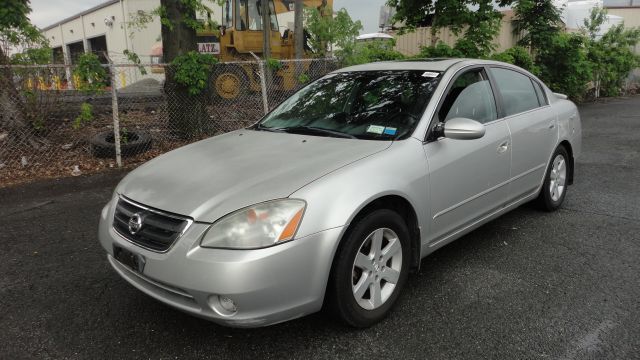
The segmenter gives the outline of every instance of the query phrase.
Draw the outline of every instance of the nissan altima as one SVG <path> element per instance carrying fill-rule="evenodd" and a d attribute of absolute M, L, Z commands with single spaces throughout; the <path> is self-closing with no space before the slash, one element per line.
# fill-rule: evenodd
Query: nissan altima
<path fill-rule="evenodd" d="M 505 63 L 464 59 L 433 59 L 417 61 L 382 62 L 343 68 L 318 79 L 291 96 L 253 126 L 196 142 L 165 154 L 135 169 L 122 180 L 101 215 L 99 238 L 111 266 L 125 280 L 148 295 L 179 310 L 229 326 L 244 327 L 266 326 L 319 311 L 324 305 L 350 326 L 367 327 L 383 319 L 397 300 L 410 272 L 419 268 L 423 258 L 439 248 L 524 203 L 534 201 L 547 212 L 559 209 L 573 180 L 575 160 L 581 149 L 581 122 L 576 106 L 563 95 L 554 93 L 530 72 Z"/>

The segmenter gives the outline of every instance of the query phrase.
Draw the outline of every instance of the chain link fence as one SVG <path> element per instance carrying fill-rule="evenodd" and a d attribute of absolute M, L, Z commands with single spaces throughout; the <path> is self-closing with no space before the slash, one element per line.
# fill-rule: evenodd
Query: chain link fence
<path fill-rule="evenodd" d="M 338 68 L 338 63 L 331 59 L 309 59 L 305 60 L 284 60 L 276 63 L 263 61 L 223 63 L 213 66 L 206 89 L 197 95 L 193 95 L 174 81 L 169 81 L 177 70 L 166 64 L 114 64 L 104 65 L 108 79 L 100 86 L 83 82 L 73 66 L 57 65 L 11 66 L 0 67 L 0 178 L 0 187 L 39 178 L 60 177 L 98 172 L 106 169 L 139 164 L 165 152 L 198 140 L 251 125 L 302 86 Z"/>

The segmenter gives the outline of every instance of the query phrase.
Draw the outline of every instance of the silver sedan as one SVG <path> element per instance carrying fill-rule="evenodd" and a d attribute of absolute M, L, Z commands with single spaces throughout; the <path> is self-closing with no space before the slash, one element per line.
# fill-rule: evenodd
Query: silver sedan
<path fill-rule="evenodd" d="M 544 211 L 559 209 L 573 180 L 575 159 L 581 150 L 581 122 L 576 106 L 563 95 L 553 93 L 535 76 L 517 67 L 497 62 L 463 59 L 385 62 L 343 68 L 317 80 L 290 97 L 252 127 L 199 141 L 163 155 L 134 170 L 121 181 L 101 215 L 99 239 L 114 270 L 139 290 L 179 310 L 229 326 L 250 327 L 269 325 L 319 311 L 325 303 L 343 321 L 355 327 L 368 327 L 386 316 L 397 299 L 410 272 L 419 268 L 422 258 L 485 223 L 529 201 L 536 201 Z"/>

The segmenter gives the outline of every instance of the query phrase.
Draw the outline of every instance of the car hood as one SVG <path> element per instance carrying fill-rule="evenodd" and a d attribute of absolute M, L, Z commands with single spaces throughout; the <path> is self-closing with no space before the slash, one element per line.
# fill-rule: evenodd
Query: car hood
<path fill-rule="evenodd" d="M 194 143 L 164 154 L 134 170 L 123 179 L 116 189 L 117 193 L 142 204 L 166 211 L 189 216 L 200 222 L 213 222 L 228 213 L 259 202 L 286 197 L 298 189 L 332 171 L 387 148 L 392 142 L 310 136 L 249 130 L 239 130 Z"/>

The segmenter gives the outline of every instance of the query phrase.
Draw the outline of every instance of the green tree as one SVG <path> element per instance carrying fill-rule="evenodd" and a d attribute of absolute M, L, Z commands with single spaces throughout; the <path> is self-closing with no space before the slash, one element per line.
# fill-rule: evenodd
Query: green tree
<path fill-rule="evenodd" d="M 440 0 L 436 1 L 430 0 L 389 0 L 388 4 L 396 8 L 395 20 L 403 23 L 406 31 L 410 31 L 419 26 L 431 26 L 431 47 L 435 48 L 438 43 L 437 33 L 442 28 L 448 28 L 460 37 L 454 47 L 463 57 L 487 57 L 494 48 L 494 38 L 499 32 L 502 15 L 499 10 L 495 8 L 493 0 Z M 496 3 L 502 6 L 511 4 L 513 0 L 501 0 Z M 431 52 L 438 52 L 434 48 Z"/>
<path fill-rule="evenodd" d="M 359 33 L 363 28 L 360 21 L 353 21 L 344 7 L 336 12 L 334 16 L 323 16 L 317 8 L 305 8 L 305 19 L 307 31 L 309 32 L 309 43 L 316 54 L 321 57 L 333 55 L 333 46 L 343 49 L 352 48 Z M 326 8 L 324 11 L 331 13 L 332 8 Z"/>
<path fill-rule="evenodd" d="M 216 24 L 212 21 L 199 21 L 196 15 L 200 14 L 202 18 L 210 18 L 206 15 L 214 11 L 202 0 L 160 0 L 160 6 L 149 13 L 138 14 L 130 26 L 134 28 L 144 28 L 155 18 L 160 18 L 164 61 L 172 65 L 164 70 L 166 78 L 164 90 L 167 95 L 167 106 L 168 116 L 176 135 L 187 138 L 205 131 L 201 126 L 208 123 L 208 116 L 206 112 L 206 105 L 208 101 L 209 77 L 213 64 L 217 61 L 209 55 L 197 53 L 197 31 L 206 27 L 216 29 Z M 197 73 L 185 75 L 189 71 L 197 71 Z"/>
<path fill-rule="evenodd" d="M 46 42 L 38 30 L 30 21 L 27 16 L 31 11 L 29 0 L 4 0 L 0 8 L 0 124 L 9 131 L 12 140 L 21 142 L 26 141 L 36 148 L 40 144 L 25 135 L 31 133 L 28 129 L 29 122 L 27 118 L 25 106 L 21 96 L 13 81 L 13 74 L 11 69 L 8 65 L 12 62 L 8 51 L 18 48 L 26 49 L 43 46 Z"/>
<path fill-rule="evenodd" d="M 632 69 L 640 65 L 640 58 L 631 50 L 640 40 L 640 29 L 625 29 L 623 24 L 615 25 L 599 38 L 598 34 L 606 18 L 606 10 L 594 7 L 589 18 L 585 20 L 583 31 L 588 40 L 586 44 L 587 56 L 591 63 L 592 75 L 592 80 L 594 87 L 594 94 L 596 98 L 602 96 L 618 96 L 624 80 Z"/>
<path fill-rule="evenodd" d="M 551 42 L 553 37 L 557 35 L 563 28 L 563 24 L 561 18 L 561 10 L 555 6 L 553 0 L 518 0 L 514 7 L 515 18 L 514 19 L 514 33 L 522 36 L 517 45 L 529 48 L 532 53 L 536 54 Z"/>
<path fill-rule="evenodd" d="M 28 48 L 19 53 L 13 54 L 10 59 L 11 64 L 18 65 L 32 65 L 37 64 L 42 65 L 51 63 L 53 54 L 51 48 L 46 44 L 40 47 Z"/>
<path fill-rule="evenodd" d="M 533 59 L 529 53 L 524 47 L 519 46 L 515 46 L 508 49 L 503 52 L 491 55 L 490 59 L 504 62 L 508 63 L 513 64 L 529 71 L 534 74 L 538 74 L 540 72 L 536 64 L 535 66 Z"/>

